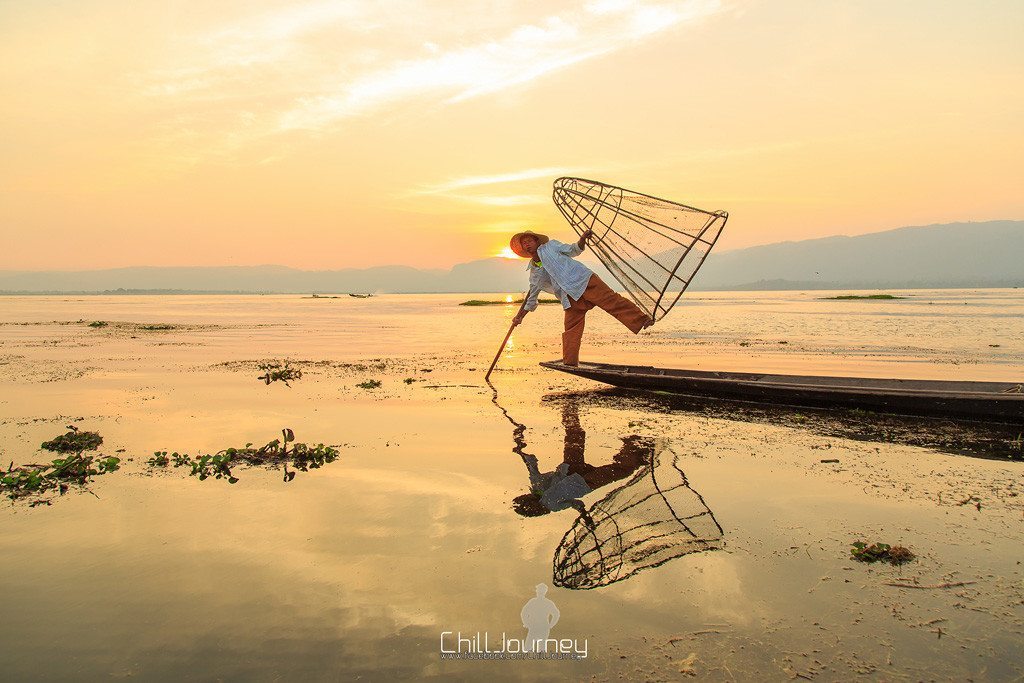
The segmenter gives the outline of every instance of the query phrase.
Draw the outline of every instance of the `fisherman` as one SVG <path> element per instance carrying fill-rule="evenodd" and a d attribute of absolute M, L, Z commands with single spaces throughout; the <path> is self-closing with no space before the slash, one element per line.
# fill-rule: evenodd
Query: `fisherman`
<path fill-rule="evenodd" d="M 586 230 L 577 242 L 568 244 L 552 240 L 546 235 L 527 230 L 513 235 L 510 241 L 510 249 L 520 257 L 530 259 L 528 264 L 530 288 L 522 309 L 513 319 L 513 327 L 521 324 L 526 314 L 536 309 L 540 292 L 544 291 L 557 295 L 565 312 L 562 340 L 562 363 L 569 366 L 578 366 L 586 312 L 597 305 L 617 319 L 635 334 L 652 325 L 653 319 L 632 302 L 615 292 L 590 269 L 574 259 L 582 253 L 592 235 L 592 230 Z"/>

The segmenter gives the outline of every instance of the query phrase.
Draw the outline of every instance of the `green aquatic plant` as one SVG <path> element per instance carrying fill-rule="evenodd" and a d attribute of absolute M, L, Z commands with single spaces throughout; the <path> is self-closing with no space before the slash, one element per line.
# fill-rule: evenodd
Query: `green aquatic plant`
<path fill-rule="evenodd" d="M 206 454 L 191 462 L 191 476 L 197 476 L 201 481 L 213 476 L 217 479 L 226 478 L 230 484 L 237 483 L 238 479 L 233 476 L 230 468 L 231 464 L 231 457 L 225 453 L 212 454 Z"/>
<path fill-rule="evenodd" d="M 382 385 L 381 381 L 374 379 L 370 379 L 357 384 L 355 385 L 358 387 L 367 390 L 375 389 L 381 387 Z"/>
<path fill-rule="evenodd" d="M 292 367 L 289 361 L 285 361 L 271 361 L 260 363 L 257 367 L 265 373 L 257 378 L 263 380 L 268 385 L 275 381 L 282 381 L 285 385 L 290 387 L 289 382 L 302 378 L 302 372 L 297 368 Z"/>
<path fill-rule="evenodd" d="M 296 472 L 287 470 L 289 465 L 300 471 L 316 469 L 337 459 L 339 453 L 338 449 L 320 444 L 310 446 L 304 443 L 295 443 L 294 431 L 285 427 L 282 431 L 282 438 L 273 440 L 259 448 L 254 448 L 251 442 L 242 447 L 230 447 L 213 454 L 202 454 L 195 457 L 175 452 L 168 455 L 167 451 L 157 451 L 147 462 L 151 467 L 186 466 L 190 468 L 189 475 L 204 480 L 210 478 L 225 479 L 232 485 L 239 480 L 233 473 L 232 468 L 241 464 L 253 466 L 282 466 L 285 472 L 285 481 L 292 481 Z"/>
<path fill-rule="evenodd" d="M 42 443 L 40 447 L 44 450 L 61 453 L 80 453 L 86 450 L 96 450 L 103 442 L 103 437 L 96 432 L 88 431 L 80 431 L 75 425 L 67 425 L 68 432 L 53 439 Z"/>
<path fill-rule="evenodd" d="M 153 453 L 155 455 L 147 460 L 147 464 L 152 467 L 166 467 L 169 463 L 169 459 L 166 451 L 158 451 Z"/>
<path fill-rule="evenodd" d="M 88 483 L 91 477 L 119 470 L 121 459 L 114 456 L 84 455 L 85 451 L 96 450 L 103 440 L 97 432 L 81 431 L 71 424 L 66 433 L 41 444 L 41 449 L 61 454 L 65 457 L 56 458 L 48 465 L 30 464 L 17 467 L 11 462 L 7 471 L 0 476 L 0 491 L 12 500 L 32 495 L 41 495 L 56 489 L 62 496 L 72 483 L 82 486 Z M 45 503 L 41 499 L 37 504 Z"/>
<path fill-rule="evenodd" d="M 48 466 L 30 465 L 15 467 L 12 461 L 7 471 L 0 476 L 0 491 L 9 498 L 13 500 L 32 495 L 40 495 L 57 490 L 61 496 L 68 491 L 70 483 L 85 486 L 92 477 L 115 471 L 120 468 L 120 458 L 113 456 L 87 456 L 79 452 L 55 459 Z"/>
<path fill-rule="evenodd" d="M 854 541 L 852 545 L 850 558 L 860 562 L 871 563 L 885 561 L 896 566 L 914 560 L 916 556 L 908 549 L 902 546 L 892 546 L 882 543 L 874 543 L 869 545 L 862 541 Z"/>
<path fill-rule="evenodd" d="M 169 457 L 167 451 L 155 451 L 153 457 L 147 460 L 147 464 L 152 467 L 166 467 L 171 464 L 176 468 L 184 466 L 192 466 L 192 460 L 190 455 L 173 452 Z"/>
<path fill-rule="evenodd" d="M 907 297 L 896 296 L 889 294 L 875 294 L 871 295 L 842 295 L 830 297 L 821 297 L 820 300 L 899 300 L 904 299 Z"/>

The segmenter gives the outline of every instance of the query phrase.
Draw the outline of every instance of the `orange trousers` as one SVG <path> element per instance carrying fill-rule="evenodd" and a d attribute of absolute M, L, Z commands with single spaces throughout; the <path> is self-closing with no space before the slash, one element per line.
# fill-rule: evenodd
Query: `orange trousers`
<path fill-rule="evenodd" d="M 565 309 L 564 330 L 562 337 L 563 363 L 567 365 L 577 365 L 579 360 L 579 352 L 585 325 L 585 316 L 588 311 L 596 306 L 602 309 L 617 319 L 635 334 L 639 333 L 649 318 L 647 314 L 632 302 L 615 292 L 595 274 L 590 279 L 587 287 L 579 300 L 571 300 L 571 308 Z"/>

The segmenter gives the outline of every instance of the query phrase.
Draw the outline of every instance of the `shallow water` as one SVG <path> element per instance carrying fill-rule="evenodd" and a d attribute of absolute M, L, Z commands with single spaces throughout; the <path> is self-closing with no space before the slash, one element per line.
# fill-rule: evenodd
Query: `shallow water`
<path fill-rule="evenodd" d="M 943 422 L 696 404 L 618 391 L 535 367 L 537 361 L 558 357 L 559 310 L 542 306 L 513 337 L 489 388 L 481 379 L 515 308 L 456 306 L 470 294 L 312 300 L 295 297 L 5 297 L 0 300 L 0 434 L 4 458 L 17 464 L 48 461 L 37 445 L 73 424 L 103 434 L 102 453 L 124 457 L 123 468 L 34 508 L 25 500 L 5 503 L 0 531 L 0 568 L 6 580 L 0 638 L 6 678 L 88 679 L 136 676 L 147 679 L 532 678 L 631 677 L 668 681 L 690 672 L 717 679 L 878 678 L 1003 680 L 1021 676 L 1024 604 L 1020 550 L 1024 534 L 1024 463 L 1013 460 L 1015 435 L 988 428 L 965 429 Z M 1024 298 L 1017 290 L 916 290 L 897 301 L 827 301 L 832 292 L 694 294 L 650 333 L 633 338 L 597 310 L 589 316 L 583 359 L 695 368 L 900 377 L 1020 381 L 1024 376 Z M 145 465 L 154 450 L 203 453 L 275 439 L 288 426 L 300 442 L 336 445 L 339 460 L 284 482 L 280 469 L 235 466 L 238 484 Z M 588 646 L 586 659 L 485 661 L 442 659 L 442 633 L 487 634 L 490 649 L 526 636 L 519 612 L 541 582 L 562 615 L 551 635 Z M 596 466 L 600 486 L 574 506 L 534 517 L 517 514 L 512 501 L 531 491 L 530 458 L 549 474 L 564 460 Z M 856 539 L 906 544 L 919 558 L 901 568 L 852 562 L 848 550 Z M 259 360 L 289 358 L 305 374 L 290 387 L 257 381 Z M 574 548 L 588 559 L 596 538 L 600 560 L 554 564 Z M 900 588 L 900 578 L 927 586 L 964 582 L 947 588 Z M 683 512 L 714 519 L 721 531 L 689 519 Z M 638 454 L 646 466 L 614 468 Z M 356 386 L 371 378 L 382 382 L 376 390 Z"/>

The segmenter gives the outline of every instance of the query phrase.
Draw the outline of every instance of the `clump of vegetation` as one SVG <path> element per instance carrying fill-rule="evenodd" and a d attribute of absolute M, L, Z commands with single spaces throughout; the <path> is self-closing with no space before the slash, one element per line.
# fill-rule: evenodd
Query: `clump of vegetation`
<path fill-rule="evenodd" d="M 295 476 L 295 472 L 288 469 L 289 465 L 298 470 L 305 471 L 316 469 L 337 459 L 340 453 L 337 449 L 321 444 L 310 446 L 304 443 L 295 443 L 292 429 L 284 428 L 281 439 L 276 439 L 259 448 L 253 448 L 251 442 L 240 448 L 228 448 L 213 454 L 203 454 L 195 457 L 175 452 L 169 455 L 166 451 L 157 451 L 147 462 L 152 467 L 190 467 L 189 475 L 204 480 L 208 478 L 225 479 L 231 484 L 237 483 L 239 479 L 233 475 L 232 468 L 240 464 L 255 466 L 282 466 L 284 470 L 284 481 L 291 481 Z"/>
<path fill-rule="evenodd" d="M 904 299 L 907 297 L 896 296 L 889 294 L 875 294 L 871 295 L 844 295 L 829 297 L 822 297 L 821 300 L 895 300 Z"/>
<path fill-rule="evenodd" d="M 297 368 L 292 367 L 288 361 L 271 361 L 259 364 L 258 368 L 265 373 L 257 378 L 263 380 L 268 385 L 275 381 L 282 381 L 285 385 L 290 387 L 289 382 L 302 378 L 302 372 Z"/>
<path fill-rule="evenodd" d="M 506 300 L 469 300 L 458 304 L 461 306 L 480 306 L 505 305 L 522 304 L 524 301 L 523 297 L 512 301 Z M 551 304 L 560 303 L 559 299 L 547 298 L 538 298 L 538 304 Z"/>
<path fill-rule="evenodd" d="M 102 437 L 98 432 L 80 431 L 75 425 L 67 425 L 68 432 L 53 439 L 42 443 L 40 447 L 45 450 L 60 453 L 78 453 L 88 450 L 95 450 L 104 442 Z"/>
<path fill-rule="evenodd" d="M 851 559 L 867 563 L 874 563 L 880 561 L 886 561 L 893 565 L 900 565 L 915 559 L 915 555 L 908 549 L 902 546 L 892 546 L 882 543 L 874 543 L 869 545 L 862 541 L 856 541 L 852 543 L 851 554 Z"/>
<path fill-rule="evenodd" d="M 88 326 L 92 328 L 98 328 L 107 327 L 109 323 L 105 321 L 94 321 L 90 322 Z"/>
<path fill-rule="evenodd" d="M 64 454 L 64 458 L 53 459 L 49 465 L 32 464 L 16 467 L 11 462 L 7 471 L 0 474 L 0 491 L 12 500 L 34 495 L 38 496 L 57 490 L 61 496 L 67 492 L 71 484 L 86 485 L 92 477 L 119 470 L 120 457 L 84 455 L 84 451 L 96 449 L 102 442 L 102 437 L 97 432 L 80 432 L 75 426 L 69 426 L 68 432 L 40 445 L 43 449 Z M 39 499 L 31 505 L 49 504 L 49 501 Z"/>
<path fill-rule="evenodd" d="M 231 470 L 231 457 L 225 453 L 219 453 L 217 454 L 204 454 L 191 462 L 191 476 L 198 476 L 200 481 L 207 479 L 212 475 L 217 479 L 226 478 L 230 484 L 237 483 L 238 478 L 233 476 Z"/>
<path fill-rule="evenodd" d="M 147 331 L 166 331 L 175 329 L 176 325 L 166 324 L 149 324 L 147 325 L 141 325 L 137 327 L 138 330 Z"/>
<path fill-rule="evenodd" d="M 406 384 L 409 385 L 417 381 L 416 379 L 411 377 L 407 377 L 402 381 Z"/>
<path fill-rule="evenodd" d="M 958 506 L 964 506 L 969 504 L 974 506 L 976 510 L 981 511 L 982 507 L 982 502 L 980 498 L 976 496 L 972 495 L 958 502 Z"/>
<path fill-rule="evenodd" d="M 381 380 L 374 379 L 370 379 L 356 384 L 357 387 L 367 390 L 370 390 L 378 388 L 382 386 Z"/>
<path fill-rule="evenodd" d="M 175 468 L 187 465 L 191 465 L 191 457 L 186 454 L 183 455 L 173 451 L 169 458 L 166 451 L 154 452 L 154 456 L 147 461 L 148 466 L 165 467 L 172 463 Z"/>

